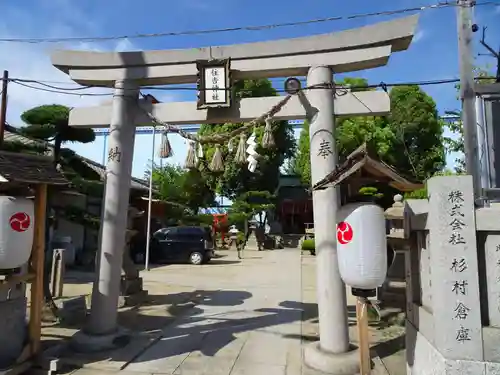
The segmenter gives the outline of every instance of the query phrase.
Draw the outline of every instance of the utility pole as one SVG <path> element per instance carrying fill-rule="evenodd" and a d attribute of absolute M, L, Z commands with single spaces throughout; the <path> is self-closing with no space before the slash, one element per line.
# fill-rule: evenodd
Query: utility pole
<path fill-rule="evenodd" d="M 0 115 L 0 145 L 2 145 L 4 138 L 4 133 L 6 124 L 7 102 L 7 95 L 8 85 L 9 73 L 6 69 L 3 73 L 2 86 L 1 96 Z"/>
<path fill-rule="evenodd" d="M 466 170 L 468 174 L 472 175 L 475 199 L 476 204 L 483 203 L 480 199 L 483 195 L 481 188 L 481 183 L 477 137 L 476 111 L 475 104 L 473 52 L 472 37 L 473 32 L 472 17 L 472 9 L 475 4 L 475 0 L 458 0 L 457 15 L 458 40 L 459 46 L 460 92 L 460 96 L 462 103 L 462 117 Z"/>

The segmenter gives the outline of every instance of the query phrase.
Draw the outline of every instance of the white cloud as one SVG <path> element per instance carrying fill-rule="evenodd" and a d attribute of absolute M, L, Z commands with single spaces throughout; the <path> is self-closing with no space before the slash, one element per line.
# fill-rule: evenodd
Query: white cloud
<path fill-rule="evenodd" d="M 67 75 L 52 66 L 50 59 L 51 50 L 62 48 L 82 50 L 101 51 L 114 51 L 119 52 L 137 50 L 141 49 L 126 38 L 112 43 L 60 43 L 54 44 L 0 43 L 0 69 L 8 70 L 10 78 L 18 78 L 31 80 L 44 81 L 58 87 L 74 87 L 75 83 L 69 79 Z M 82 14 L 72 1 L 70 8 L 65 7 L 69 4 L 67 0 L 57 0 L 56 4 L 52 4 L 52 0 L 45 0 L 42 5 L 48 11 L 59 9 L 56 20 L 49 22 L 44 21 L 45 17 L 37 17 L 35 12 L 24 11 L 18 8 L 2 8 L 3 13 L 2 18 L 7 20 L 0 25 L 0 35 L 5 38 L 50 37 L 72 37 L 84 35 L 98 35 L 97 27 L 92 22 L 74 23 L 74 19 L 91 18 Z M 83 96 L 49 92 L 31 89 L 12 82 L 8 86 L 8 107 L 7 120 L 13 125 L 22 125 L 20 118 L 22 112 L 35 106 L 46 104 L 61 104 L 71 107 L 76 107 L 96 105 L 109 98 L 105 96 Z M 157 98 L 162 101 L 170 101 L 175 96 L 170 93 L 158 93 Z M 104 93 L 110 93 L 110 89 L 95 89 L 81 90 L 81 92 Z M 27 85 L 41 87 L 33 83 L 26 83 Z"/>
<path fill-rule="evenodd" d="M 6 43 L 0 43 L 0 69 L 8 70 L 10 78 L 17 78 L 53 82 L 53 86 L 69 87 L 75 84 L 66 75 L 52 66 L 50 59 L 50 51 L 56 48 L 86 49 L 87 46 L 78 43 L 64 46 L 59 45 L 17 43 Z M 34 35 L 46 37 L 59 36 L 73 36 L 80 31 L 70 27 L 70 20 L 63 18 L 55 22 L 44 22 L 45 17 L 37 17 L 35 13 L 13 8 L 3 9 L 3 17 L 5 21 L 0 27 L 0 32 L 4 38 L 26 38 Z M 88 97 L 47 92 L 35 90 L 10 82 L 8 89 L 8 121 L 14 125 L 20 124 L 19 116 L 25 110 L 38 105 L 57 103 L 73 107 L 97 104 L 103 97 Z M 81 17 L 75 8 L 73 15 L 77 18 Z M 37 33 L 32 32 L 37 29 Z"/>
<path fill-rule="evenodd" d="M 101 30 L 90 21 L 91 17 L 80 12 L 74 1 L 64 0 L 41 0 L 39 4 L 41 9 L 36 11 L 1 5 L 2 21 L 0 25 L 0 35 L 4 38 L 36 38 L 72 37 L 86 35 L 100 35 L 107 34 L 105 30 Z M 111 43 L 34 44 L 20 43 L 0 43 L 0 76 L 2 69 L 8 70 L 10 78 L 18 78 L 41 81 L 60 87 L 74 87 L 75 83 L 64 73 L 52 66 L 50 56 L 52 50 L 60 48 L 99 51 L 112 51 L 121 52 L 141 49 L 129 40 L 124 39 Z M 71 107 L 76 107 L 97 105 L 111 98 L 104 96 L 81 96 L 47 92 L 31 89 L 12 82 L 8 85 L 8 104 L 7 119 L 9 123 L 15 126 L 23 125 L 19 116 L 26 110 L 39 105 L 48 104 L 61 104 Z M 150 136 L 137 136 L 134 159 L 133 175 L 141 177 L 150 157 L 151 140 Z M 99 162 L 103 160 L 104 137 L 99 137 L 91 144 L 71 144 L 70 147 L 80 154 Z M 176 153 L 175 161 L 182 162 L 185 156 L 185 147 L 183 140 L 175 136 L 170 142 L 175 143 Z M 159 91 L 152 93 L 161 101 L 171 101 L 176 95 L 170 92 Z M 108 89 L 92 89 L 81 91 L 97 93 L 112 92 Z M 41 16 L 39 12 L 51 12 L 49 17 Z M 26 84 L 41 87 L 32 83 Z M 156 148 L 158 148 L 159 136 Z"/>

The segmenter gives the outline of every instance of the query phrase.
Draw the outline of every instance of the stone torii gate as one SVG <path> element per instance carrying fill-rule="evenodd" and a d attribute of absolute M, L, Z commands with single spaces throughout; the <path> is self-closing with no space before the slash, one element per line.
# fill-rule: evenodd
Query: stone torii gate
<path fill-rule="evenodd" d="M 93 286 L 91 315 L 88 324 L 83 331 L 91 345 L 101 344 L 100 348 L 111 343 L 118 334 L 117 313 L 122 256 L 125 238 L 126 222 L 136 126 L 152 125 L 151 116 L 138 108 L 140 86 L 196 83 L 198 78 L 198 61 L 219 61 L 230 58 L 232 79 L 307 76 L 307 86 L 322 86 L 307 91 L 305 95 L 295 95 L 273 118 L 277 120 L 306 119 L 310 122 L 312 182 L 316 182 L 334 169 L 337 163 L 334 135 L 334 116 L 384 115 L 390 111 L 390 101 L 387 93 L 374 91 L 348 92 L 343 95 L 334 95 L 333 74 L 367 69 L 386 65 L 392 52 L 404 51 L 409 47 L 418 19 L 417 15 L 346 31 L 293 39 L 181 50 L 151 51 L 108 53 L 80 51 L 55 51 L 52 55 L 53 65 L 67 74 L 78 84 L 115 88 L 112 104 L 83 108 L 74 108 L 70 114 L 70 126 L 95 128 L 110 126 L 109 150 L 117 150 L 120 156 L 108 159 L 99 260 L 99 271 Z M 306 350 L 306 361 L 311 366 L 329 373 L 352 374 L 357 371 L 358 356 L 349 343 L 345 287 L 339 275 L 336 251 L 336 212 L 339 202 L 336 188 L 330 188 L 313 194 L 313 202 L 317 252 L 317 292 L 319 316 L 320 345 L 315 345 Z M 159 121 L 174 125 L 250 121 L 263 114 L 283 99 L 283 97 L 234 99 L 230 108 L 199 109 L 196 102 L 162 103 L 157 104 L 141 103 Z"/>

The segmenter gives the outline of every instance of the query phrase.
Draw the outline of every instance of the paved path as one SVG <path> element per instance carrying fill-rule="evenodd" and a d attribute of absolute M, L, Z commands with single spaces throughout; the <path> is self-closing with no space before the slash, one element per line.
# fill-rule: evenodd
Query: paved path
<path fill-rule="evenodd" d="M 165 285 L 165 290 L 190 289 L 200 294 L 199 302 L 184 315 L 164 327 L 154 340 L 149 336 L 112 354 L 103 361 L 86 361 L 86 367 L 72 372 L 77 375 L 119 373 L 123 375 L 156 374 L 191 375 L 314 375 L 319 373 L 303 367 L 301 341 L 303 332 L 304 306 L 301 256 L 300 251 L 290 249 L 260 252 L 247 250 L 241 263 L 234 252 L 220 252 L 228 255 L 203 266 L 172 265 L 155 269 L 143 275 L 148 284 L 157 285 L 155 294 Z M 310 304 L 305 311 L 311 311 Z"/>
<path fill-rule="evenodd" d="M 189 283 L 199 290 L 213 291 L 195 307 L 190 316 L 181 318 L 164 329 L 162 338 L 124 368 L 125 371 L 160 374 L 193 375 L 303 375 L 300 340 L 302 307 L 301 266 L 300 252 L 295 250 L 279 250 L 270 252 L 247 252 L 242 263 L 223 264 L 235 259 L 233 254 L 215 264 L 206 265 L 203 273 L 193 268 L 189 274 Z M 170 282 L 185 283 L 187 278 L 185 273 L 172 272 L 168 277 Z"/>
<path fill-rule="evenodd" d="M 64 363 L 71 363 L 82 368 L 71 373 L 77 375 L 104 375 L 112 373 L 124 375 L 164 374 L 179 375 L 319 375 L 319 373 L 305 367 L 302 360 L 302 341 L 317 340 L 317 312 L 316 303 L 315 257 L 306 255 L 302 258 L 299 250 L 286 249 L 260 252 L 247 250 L 242 261 L 238 260 L 234 251 L 219 252 L 227 256 L 202 266 L 172 265 L 156 268 L 141 274 L 150 293 L 150 303 L 126 312 L 127 320 L 120 319 L 121 323 L 138 333 L 129 345 L 108 353 L 78 354 L 70 351 L 61 356 Z M 386 331 L 371 329 L 372 342 L 386 341 L 391 338 L 378 337 Z M 353 325 L 354 319 L 351 313 L 350 322 L 351 340 L 356 344 L 357 334 Z M 381 366 L 375 366 L 374 373 L 386 373 Z M 348 305 L 354 305 L 354 298 L 348 292 Z"/>

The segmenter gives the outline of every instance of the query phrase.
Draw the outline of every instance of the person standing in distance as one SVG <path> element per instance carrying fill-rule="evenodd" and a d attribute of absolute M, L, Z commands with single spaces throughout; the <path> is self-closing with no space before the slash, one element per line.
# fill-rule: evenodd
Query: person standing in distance
<path fill-rule="evenodd" d="M 230 228 L 229 232 L 230 240 L 230 248 L 232 248 L 234 244 L 236 247 L 237 252 L 238 256 L 238 259 L 241 259 L 241 247 L 239 243 L 239 239 L 238 239 L 240 231 L 237 229 L 235 225 L 232 225 Z"/>

